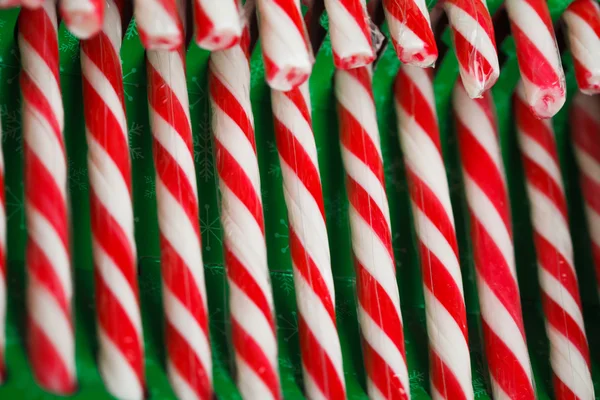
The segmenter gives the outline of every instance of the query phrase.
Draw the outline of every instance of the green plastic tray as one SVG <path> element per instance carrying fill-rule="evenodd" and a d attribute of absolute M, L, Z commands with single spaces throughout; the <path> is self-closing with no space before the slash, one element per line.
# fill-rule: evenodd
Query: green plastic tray
<path fill-rule="evenodd" d="M 166 375 L 154 177 L 148 116 L 144 53 L 133 21 L 125 35 L 122 51 L 128 123 L 134 179 L 133 186 L 136 237 L 139 259 L 139 274 L 146 353 L 146 369 L 149 399 L 174 399 Z M 19 58 L 14 31 L 19 10 L 0 11 L 0 105 L 6 173 L 6 190 L 8 225 L 8 316 L 7 349 L 8 379 L 0 389 L 0 399 L 53 399 L 58 397 L 45 393 L 33 379 L 24 346 L 24 256 L 26 229 L 24 218 Z M 355 287 L 347 212 L 348 205 L 339 146 L 332 78 L 334 68 L 328 36 L 318 52 L 310 83 L 315 133 L 323 183 L 336 295 L 336 308 L 349 399 L 367 399 L 356 312 Z M 61 26 L 60 33 L 61 80 L 66 119 L 65 135 L 67 144 L 75 289 L 76 348 L 79 390 L 72 398 L 96 400 L 111 398 L 104 387 L 95 362 L 97 348 L 88 192 L 88 184 L 78 41 Z M 417 400 L 429 398 L 426 328 L 417 249 L 411 221 L 406 182 L 397 135 L 392 98 L 392 84 L 400 64 L 390 46 L 384 52 L 374 71 L 374 85 L 393 228 L 393 240 L 404 317 L 411 395 Z M 252 95 L 265 210 L 269 262 L 276 306 L 281 380 L 285 399 L 303 399 L 296 309 L 285 204 L 283 198 L 280 169 L 273 132 L 269 90 L 265 83 L 259 43 L 252 54 Z M 218 205 L 218 189 L 213 159 L 207 79 L 208 53 L 192 45 L 187 57 L 188 86 L 193 129 L 203 247 L 209 301 L 215 388 L 219 399 L 240 399 L 231 374 L 232 354 L 228 339 L 229 319 Z M 544 331 L 530 221 L 522 172 L 511 115 L 510 97 L 519 77 L 512 38 L 498 44 L 506 59 L 502 73 L 493 91 L 497 108 L 502 147 L 512 202 L 518 273 L 524 309 L 527 336 L 539 399 L 552 398 L 551 372 L 548 361 L 548 342 Z M 471 247 L 468 238 L 468 221 L 450 108 L 451 90 L 458 76 L 458 64 L 450 49 L 439 63 L 434 87 L 458 234 L 466 296 L 475 394 L 477 399 L 488 399 L 490 390 L 482 346 Z M 592 354 L 596 392 L 600 394 L 600 315 L 589 242 L 568 129 L 569 98 L 565 107 L 554 120 L 568 198 L 577 267 L 585 309 L 586 326 Z M 549 0 L 552 16 L 556 21 L 570 0 Z M 570 56 L 564 56 L 570 95 L 576 89 Z M 500 6 L 501 0 L 489 1 L 492 13 Z M 451 47 L 447 28 L 441 39 Z"/>

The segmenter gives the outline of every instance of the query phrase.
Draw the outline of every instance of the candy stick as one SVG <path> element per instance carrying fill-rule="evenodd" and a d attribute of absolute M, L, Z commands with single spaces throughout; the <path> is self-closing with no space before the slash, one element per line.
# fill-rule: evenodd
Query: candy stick
<path fill-rule="evenodd" d="M 44 5 L 47 0 L 20 0 L 20 5 L 26 8 L 32 9 L 36 9 L 42 7 L 40 6 Z M 56 1 L 56 0 L 48 0 L 54 2 L 55 5 Z"/>
<path fill-rule="evenodd" d="M 74 35 L 82 39 L 86 39 L 96 34 L 102 29 L 104 14 L 104 0 L 60 0 L 60 14 L 68 28 Z"/>
<path fill-rule="evenodd" d="M 198 46 L 211 51 L 227 49 L 239 42 L 242 32 L 240 16 L 238 10 L 238 0 L 194 0 L 195 39 Z"/>
<path fill-rule="evenodd" d="M 153 152 L 156 171 L 156 188 L 160 234 L 163 292 L 166 326 L 167 365 L 169 378 L 176 395 L 183 399 L 210 399 L 212 395 L 212 367 L 208 325 L 208 315 L 201 246 L 198 207 L 198 197 L 194 165 L 192 136 L 184 61 L 184 48 L 174 51 L 147 51 L 150 119 L 153 138 Z"/>
<path fill-rule="evenodd" d="M 258 0 L 259 22 L 259 30 L 267 83 L 272 89 L 286 91 L 296 87 L 308 79 L 312 68 L 311 48 L 307 36 L 305 24 L 301 13 L 299 0 Z"/>
<path fill-rule="evenodd" d="M 177 0 L 134 0 L 134 14 L 141 42 L 147 50 L 176 50 L 183 42 L 184 38 L 182 21 L 178 12 L 177 4 Z"/>
<path fill-rule="evenodd" d="M 225 260 L 229 285 L 232 336 L 237 370 L 237 383 L 243 397 L 247 399 L 281 399 L 277 358 L 277 343 L 273 300 L 268 267 L 258 161 L 256 151 L 250 93 L 249 34 L 245 32 L 239 45 L 234 46 L 227 50 L 213 52 L 210 59 L 210 97 L 213 113 L 212 122 L 221 197 L 221 217 L 224 233 Z"/>
<path fill-rule="evenodd" d="M 497 399 L 536 399 L 530 360 L 526 342 L 515 263 L 508 192 L 498 139 L 492 98 L 488 91 L 481 99 L 470 99 L 461 83 L 457 83 L 454 90 L 453 101 L 460 155 L 469 213 L 478 291 L 485 350 L 492 386 L 493 397 Z"/>
<path fill-rule="evenodd" d="M 21 0 L 0 0 L 0 9 L 10 8 L 17 7 L 21 5 Z"/>
<path fill-rule="evenodd" d="M 477 98 L 482 96 L 483 92 L 491 88 L 498 79 L 500 70 L 494 35 L 494 27 L 487 7 L 486 0 L 448 0 L 443 3 L 450 24 L 455 50 L 459 63 L 459 70 L 464 87 L 471 98 Z"/>
<path fill-rule="evenodd" d="M 64 115 L 60 89 L 56 5 L 55 0 L 47 0 L 42 7 L 35 10 L 24 9 L 20 12 L 18 39 L 21 56 L 22 70 L 20 80 L 23 99 L 23 119 L 25 194 L 28 239 L 26 249 L 26 262 L 28 278 L 27 297 L 27 315 L 29 356 L 35 378 L 45 390 L 60 394 L 67 394 L 75 391 L 76 383 L 71 302 L 72 293 L 67 202 L 67 169 L 63 137 Z"/>
<path fill-rule="evenodd" d="M 395 99 L 400 139 L 405 161 L 415 226 L 420 248 L 430 354 L 430 373 L 432 397 L 442 399 L 473 399 L 465 303 L 452 208 L 441 147 L 432 81 L 430 71 L 416 67 L 404 66 L 397 76 L 395 87 Z"/>
<path fill-rule="evenodd" d="M 348 69 L 363 66 L 371 63 L 375 57 L 375 53 L 372 47 L 371 33 L 366 8 L 365 0 L 326 0 L 325 5 L 329 19 L 329 28 L 335 66 L 341 69 Z"/>
<path fill-rule="evenodd" d="M 575 155 L 579 168 L 581 189 L 583 193 L 588 226 L 592 243 L 592 251 L 598 285 L 598 291 L 600 296 L 600 172 L 600 97 L 596 96 L 590 97 L 577 93 L 570 111 L 571 133 Z"/>
<path fill-rule="evenodd" d="M 276 138 L 283 179 L 285 201 L 288 209 L 290 248 L 294 269 L 294 278 L 298 308 L 300 345 L 306 394 L 308 398 L 333 399 L 345 399 L 345 385 L 340 344 L 336 328 L 335 307 L 335 297 L 320 175 L 318 165 L 316 146 L 311 124 L 311 109 L 308 82 L 300 86 L 288 92 L 272 91 L 272 100 Z"/>
<path fill-rule="evenodd" d="M 99 368 L 108 391 L 118 398 L 127 399 L 142 399 L 144 395 L 144 356 L 142 330 L 137 282 L 136 252 L 131 191 L 131 163 L 129 153 L 121 64 L 119 56 L 122 35 L 120 10 L 123 5 L 122 1 L 106 0 L 106 15 L 101 31 L 94 37 L 82 42 L 81 47 L 84 105 L 88 150 L 88 165 L 90 184 L 90 210 L 95 270 L 99 349 Z"/>
<path fill-rule="evenodd" d="M 431 27 L 430 19 L 426 4 L 424 0 L 384 0 L 384 10 L 392 42 L 399 58 L 403 63 L 421 67 L 428 67 L 433 65 L 437 59 L 438 53 L 437 47 Z"/>
<path fill-rule="evenodd" d="M 541 290 L 546 329 L 550 344 L 550 360 L 553 371 L 554 391 L 557 399 L 593 399 L 594 395 L 589 352 L 584 326 L 581 303 L 576 273 L 573 260 L 573 250 L 569 230 L 566 200 L 563 188 L 554 134 L 550 120 L 538 120 L 527 105 L 523 85 L 520 83 L 514 98 L 514 105 L 519 143 L 526 179 L 526 185 L 530 204 L 535 246 L 537 255 L 538 273 Z"/>
<path fill-rule="evenodd" d="M 6 222 L 7 224 L 5 205 L 6 205 L 5 196 L 4 173 L 4 160 L 3 153 L 0 148 L 0 384 L 4 381 L 6 377 L 5 353 L 6 337 L 5 333 L 6 319 L 7 283 L 6 285 L 7 267 L 6 240 Z M 2 137 L 1 120 L 0 122 L 0 138 Z"/>
<path fill-rule="evenodd" d="M 579 87 L 582 92 L 588 94 L 600 93 L 600 7 L 596 1 L 592 0 L 575 0 L 567 9 L 563 15 L 563 19 L 567 27 L 567 34 L 574 63 L 576 79 Z"/>
<path fill-rule="evenodd" d="M 511 24 L 511 28 L 515 41 L 520 72 L 526 96 L 526 103 L 539 118 L 550 118 L 562 108 L 566 98 L 566 91 L 565 78 L 550 16 L 546 0 L 507 0 L 505 4 Z"/>
<path fill-rule="evenodd" d="M 389 208 L 385 191 L 382 156 L 371 84 L 371 73 L 367 66 L 347 71 L 337 70 L 335 76 L 335 90 L 337 99 L 343 164 L 346 172 L 346 185 L 350 204 L 349 213 L 353 252 L 356 270 L 358 298 L 358 313 L 361 331 L 369 397 L 379 399 L 408 399 L 410 395 L 399 294 L 396 281 L 394 257 L 392 248 Z"/>

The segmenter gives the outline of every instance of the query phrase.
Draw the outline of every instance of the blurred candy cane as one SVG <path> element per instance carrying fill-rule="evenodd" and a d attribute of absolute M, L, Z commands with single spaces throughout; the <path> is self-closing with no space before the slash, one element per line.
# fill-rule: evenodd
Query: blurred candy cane
<path fill-rule="evenodd" d="M 426 5 L 425 0 L 384 0 L 384 9 L 389 30 L 393 45 L 400 60 L 406 64 L 422 67 L 429 67 L 435 64 L 438 54 L 437 46 L 431 27 L 429 13 Z"/>
<path fill-rule="evenodd" d="M 106 4 L 106 14 L 101 32 L 96 36 L 81 43 L 84 107 L 88 148 L 88 165 L 90 184 L 90 209 L 95 271 L 99 348 L 99 368 L 107 388 L 115 397 L 123 399 L 142 399 L 144 395 L 144 356 L 142 330 L 137 282 L 136 252 L 131 191 L 131 163 L 129 153 L 121 64 L 119 56 L 122 35 L 121 15 L 122 1 L 104 0 Z"/>
<path fill-rule="evenodd" d="M 515 263 L 508 192 L 496 129 L 495 112 L 491 95 L 488 91 L 481 99 L 471 99 L 460 82 L 454 88 L 453 104 L 462 169 L 469 212 L 479 299 L 486 357 L 491 380 L 493 397 L 497 399 L 517 399 L 532 400 L 536 398 L 530 361 L 526 342 Z"/>
<path fill-rule="evenodd" d="M 452 208 L 441 147 L 432 81 L 430 71 L 419 67 L 405 66 L 400 69 L 395 86 L 395 100 L 401 145 L 403 150 L 416 232 L 419 242 L 425 299 L 430 355 L 430 373 L 432 397 L 443 399 L 473 399 L 473 394 L 465 303 Z"/>
<path fill-rule="evenodd" d="M 29 357 L 36 380 L 46 390 L 60 394 L 69 394 L 76 389 L 74 335 L 72 321 L 72 288 L 69 241 L 69 226 L 67 204 L 67 171 L 65 150 L 63 137 L 64 113 L 60 89 L 56 4 L 54 0 L 47 0 L 42 7 L 35 10 L 21 9 L 18 27 L 18 40 L 21 56 L 22 70 L 20 80 L 23 99 L 23 121 L 25 193 L 28 240 L 26 250 L 26 263 L 28 276 L 27 299 L 27 313 Z"/>
<path fill-rule="evenodd" d="M 300 7 L 300 0 L 258 0 L 259 30 L 267 83 L 275 90 L 286 91 L 296 87 L 307 80 L 312 68 L 312 53 Z"/>
<path fill-rule="evenodd" d="M 590 355 L 586 338 L 576 272 L 573 260 L 573 251 L 569 228 L 566 200 L 563 187 L 554 135 L 550 120 L 538 120 L 527 105 L 523 84 L 519 84 L 514 99 L 514 105 L 519 143 L 525 172 L 527 191 L 530 203 L 532 224 L 534 231 L 534 240 L 537 256 L 539 281 L 541 289 L 546 329 L 550 344 L 550 360 L 553 371 L 554 391 L 557 399 L 594 399 L 594 390 L 591 375 Z"/>
<path fill-rule="evenodd" d="M 581 189 L 584 197 L 587 221 L 592 243 L 592 251 L 598 283 L 598 291 L 600 296 L 600 96 L 589 97 L 580 93 L 575 96 L 570 112 L 571 134 L 575 155 L 579 168 Z"/>
<path fill-rule="evenodd" d="M 56 4 L 56 0 L 20 0 L 20 5 L 26 8 L 32 9 L 36 9 L 42 6 L 47 1 L 51 1 L 55 4 Z"/>
<path fill-rule="evenodd" d="M 240 44 L 227 50 L 213 52 L 210 59 L 210 98 L 213 112 L 212 123 L 221 198 L 221 217 L 224 233 L 225 260 L 229 285 L 232 340 L 236 357 L 237 383 L 244 399 L 281 399 L 277 357 L 277 343 L 273 300 L 268 267 L 258 161 L 256 151 L 250 93 L 249 34 L 245 32 Z"/>
<path fill-rule="evenodd" d="M 577 82 L 580 89 L 583 93 L 590 94 L 600 93 L 600 7 L 596 0 L 575 0 L 567 9 L 563 15 L 563 18 L 567 26 L 567 34 L 574 63 Z"/>
<path fill-rule="evenodd" d="M 491 88 L 498 79 L 500 70 L 494 35 L 494 29 L 491 17 L 487 8 L 486 0 L 448 0 L 443 2 L 444 8 L 449 20 L 452 32 L 452 36 L 456 54 L 459 62 L 459 70 L 464 87 L 471 98 L 477 98 L 482 96 L 483 92 Z"/>
<path fill-rule="evenodd" d="M 277 145 L 282 172 L 284 189 L 284 195 L 288 211 L 290 247 L 294 269 L 294 278 L 298 308 L 300 346 L 306 394 L 308 398 L 333 399 L 345 399 L 345 385 L 340 344 L 336 328 L 335 307 L 335 297 L 320 175 L 315 141 L 312 130 L 311 109 L 308 82 L 298 87 L 287 92 L 272 91 L 272 101 Z"/>
<path fill-rule="evenodd" d="M 340 137 L 343 161 L 346 174 L 346 185 L 350 203 L 349 212 L 353 252 L 355 263 L 359 306 L 358 313 L 363 342 L 363 352 L 367 378 L 368 397 L 378 399 L 408 399 L 410 395 L 399 294 L 396 281 L 394 255 L 392 247 L 389 208 L 385 190 L 382 158 L 371 81 L 371 73 L 367 66 L 346 71 L 337 70 L 335 74 L 335 89 L 337 100 Z"/>
<path fill-rule="evenodd" d="M 4 159 L 2 150 L 0 148 L 0 383 L 2 383 L 6 377 L 5 353 L 6 339 L 5 329 L 6 325 L 7 283 L 6 281 L 7 273 L 6 232 L 7 226 L 6 212 L 4 169 Z M 2 137 L 1 120 L 0 122 L 0 138 Z"/>
<path fill-rule="evenodd" d="M 68 28 L 74 35 L 82 39 L 86 39 L 96 34 L 102 29 L 104 16 L 105 0 L 60 0 L 59 8 L 60 14 Z"/>
<path fill-rule="evenodd" d="M 175 50 L 183 43 L 184 37 L 182 20 L 178 12 L 177 0 L 134 0 L 134 14 L 140 39 L 145 48 L 149 50 Z"/>
<path fill-rule="evenodd" d="M 17 7 L 21 5 L 21 0 L 0 0 L 0 9 L 10 8 L 15 7 Z"/>
<path fill-rule="evenodd" d="M 335 66 L 341 69 L 348 69 L 363 66 L 371 63 L 375 57 L 375 53 L 372 46 L 371 31 L 368 19 L 365 0 L 326 0 L 325 5 L 329 19 L 329 29 Z"/>
<path fill-rule="evenodd" d="M 147 51 L 150 119 L 153 138 L 154 162 L 156 170 L 156 188 L 160 234 L 163 289 L 166 329 L 167 367 L 171 384 L 177 396 L 183 399 L 210 399 L 212 395 L 212 365 L 209 338 L 207 302 L 202 257 L 198 207 L 198 196 L 193 155 L 193 145 L 186 80 L 183 47 L 176 51 Z"/>
<path fill-rule="evenodd" d="M 524 88 L 526 103 L 539 118 L 549 118 L 556 114 L 563 106 L 566 98 L 566 87 L 564 74 L 554 33 L 554 29 L 546 0 L 506 0 L 506 7 L 511 24 L 511 28 L 515 41 L 520 72 Z"/>
<path fill-rule="evenodd" d="M 238 0 L 194 0 L 195 39 L 198 46 L 211 51 L 227 49 L 239 42 L 242 32 L 242 26 L 238 8 Z"/>

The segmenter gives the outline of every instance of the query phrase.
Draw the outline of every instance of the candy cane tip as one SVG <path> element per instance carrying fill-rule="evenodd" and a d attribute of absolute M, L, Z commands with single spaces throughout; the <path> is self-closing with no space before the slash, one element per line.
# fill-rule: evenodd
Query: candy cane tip
<path fill-rule="evenodd" d="M 281 91 L 288 91 L 297 87 L 306 81 L 310 74 L 310 68 L 301 68 L 294 66 L 285 66 L 280 69 L 268 81 L 269 86 L 273 89 Z"/>
<path fill-rule="evenodd" d="M 200 47 L 207 50 L 212 51 L 217 51 L 229 49 L 239 43 L 241 36 L 241 31 L 235 27 L 230 27 L 228 28 L 224 28 L 220 30 L 211 32 L 211 34 L 199 40 L 196 37 L 196 44 Z"/>
<path fill-rule="evenodd" d="M 375 59 L 374 53 L 371 51 L 368 52 L 358 53 L 348 57 L 338 58 L 335 61 L 335 66 L 339 69 L 344 69 L 344 70 L 357 68 L 365 66 L 372 63 Z"/>
<path fill-rule="evenodd" d="M 102 17 L 97 12 L 81 11 L 63 12 L 61 9 L 61 15 L 70 31 L 77 37 L 81 39 L 88 39 L 97 34 L 102 29 Z"/>
<path fill-rule="evenodd" d="M 482 98 L 484 93 L 492 87 L 493 87 L 497 80 L 499 76 L 499 72 L 494 72 L 489 76 L 482 79 L 478 79 L 475 77 L 470 75 L 466 75 L 461 77 L 462 85 L 464 89 L 470 98 L 474 99 L 478 98 Z"/>
<path fill-rule="evenodd" d="M 159 50 L 170 51 L 178 49 L 182 45 L 183 41 L 183 35 L 181 33 L 170 36 L 156 37 L 148 37 L 142 40 L 144 47 L 148 50 Z"/>
<path fill-rule="evenodd" d="M 549 88 L 541 90 L 537 90 L 532 93 L 527 93 L 527 101 L 532 112 L 540 119 L 547 119 L 553 117 L 563 106 L 565 102 L 565 96 L 564 89 L 560 88 Z"/>
<path fill-rule="evenodd" d="M 39 8 L 40 7 L 44 4 L 45 0 L 21 0 L 20 4 L 24 7 L 31 9 Z"/>
<path fill-rule="evenodd" d="M 21 2 L 19 1 L 21 0 L 0 0 L 0 7 L 1 9 L 15 7 L 19 6 Z"/>
<path fill-rule="evenodd" d="M 403 49 L 398 51 L 398 57 L 403 64 L 405 64 L 422 68 L 434 67 L 436 61 L 438 56 L 437 48 L 432 49 L 428 48 L 430 46 L 425 47 L 419 46 L 420 47 L 410 48 L 404 47 Z"/>
<path fill-rule="evenodd" d="M 583 94 L 590 95 L 600 94 L 600 71 L 598 71 L 598 73 L 588 79 L 586 87 L 580 87 L 580 90 Z"/>

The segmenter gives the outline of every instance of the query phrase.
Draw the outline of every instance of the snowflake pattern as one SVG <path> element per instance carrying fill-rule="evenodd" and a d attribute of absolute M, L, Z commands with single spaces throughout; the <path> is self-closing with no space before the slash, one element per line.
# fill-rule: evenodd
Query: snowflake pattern
<path fill-rule="evenodd" d="M 25 204 L 23 192 L 23 181 L 20 184 L 20 191 L 16 194 L 9 186 L 5 186 L 6 200 L 7 220 L 9 221 L 16 216 L 20 218 L 19 225 L 20 230 L 26 230 L 25 209 Z"/>
<path fill-rule="evenodd" d="M 190 97 L 192 96 L 197 97 L 195 101 L 191 102 L 189 108 L 193 111 L 195 107 L 196 106 L 206 99 L 206 90 L 200 82 L 196 76 L 195 76 L 193 77 L 192 78 L 192 85 L 194 86 L 194 90 L 189 90 Z M 208 103 L 207 105 L 206 103 L 207 107 L 208 109 Z"/>
<path fill-rule="evenodd" d="M 155 198 L 156 194 L 156 186 L 155 179 L 151 176 L 144 176 L 145 188 L 144 193 L 144 197 L 150 199 Z"/>
<path fill-rule="evenodd" d="M 212 276 L 224 276 L 225 270 L 224 266 L 223 264 L 215 263 L 208 263 L 204 265 L 205 269 L 209 271 L 210 272 Z"/>
<path fill-rule="evenodd" d="M 348 298 L 342 300 L 338 300 L 336 306 L 336 313 L 338 321 L 339 322 L 343 321 L 344 320 L 352 315 L 353 304 Z"/>
<path fill-rule="evenodd" d="M 65 29 L 64 37 L 60 41 L 59 51 L 70 56 L 71 61 L 74 62 L 78 60 L 79 56 L 79 40 L 72 33 Z"/>
<path fill-rule="evenodd" d="M 269 164 L 268 173 L 269 175 L 277 178 L 281 178 L 282 174 L 282 172 L 280 164 L 277 162 L 270 165 Z"/>
<path fill-rule="evenodd" d="M 294 291 L 294 284 L 293 275 L 290 273 L 279 273 L 278 272 L 277 277 L 280 282 L 280 288 L 288 295 L 292 294 Z"/>
<path fill-rule="evenodd" d="M 135 18 L 132 18 L 132 19 L 126 31 L 125 36 L 125 40 L 131 40 L 137 37 L 138 36 L 137 25 Z"/>
<path fill-rule="evenodd" d="M 6 20 L 2 19 L 0 19 L 0 29 L 5 27 L 6 23 Z"/>
<path fill-rule="evenodd" d="M 424 391 L 423 384 L 425 378 L 423 373 L 421 371 L 413 370 L 409 372 L 409 384 L 411 392 Z"/>
<path fill-rule="evenodd" d="M 131 157 L 133 160 L 142 159 L 144 158 L 141 147 L 133 145 L 136 140 L 133 138 L 141 136 L 144 129 L 144 126 L 135 122 L 134 121 L 128 131 L 128 135 L 129 145 Z"/>
<path fill-rule="evenodd" d="M 194 142 L 194 158 L 197 165 L 197 173 L 200 178 L 204 180 L 205 183 L 214 177 L 214 168 L 213 153 L 212 142 L 210 134 L 204 132 L 197 137 L 197 138 Z"/>
<path fill-rule="evenodd" d="M 250 70 L 251 76 L 251 87 L 253 87 L 264 82 L 265 78 L 264 64 L 263 64 L 262 60 L 258 60 L 258 61 L 253 62 L 252 61 Z"/>
<path fill-rule="evenodd" d="M 69 159 L 68 162 L 68 173 L 69 187 L 77 189 L 79 191 L 84 191 L 88 188 L 87 169 L 84 167 L 78 166 L 73 160 Z"/>
<path fill-rule="evenodd" d="M 204 247 L 206 251 L 210 251 L 212 248 L 211 241 L 213 244 L 215 240 L 220 244 L 222 243 L 221 232 L 221 227 L 218 215 L 211 219 L 210 205 L 206 204 L 205 203 L 204 208 L 205 212 L 201 216 L 201 233 L 204 240 L 203 241 Z"/>
<path fill-rule="evenodd" d="M 132 96 L 131 91 L 132 88 L 136 89 L 140 87 L 139 83 L 136 83 L 130 79 L 128 78 L 138 73 L 137 68 L 133 67 L 129 72 L 123 74 L 123 85 L 125 98 L 129 101 L 133 101 L 134 97 Z"/>
<path fill-rule="evenodd" d="M 333 198 L 329 201 L 325 203 L 325 209 L 328 222 L 335 224 L 338 228 L 343 226 L 347 212 L 347 208 L 348 206 L 347 202 L 343 197 L 341 193 L 337 193 L 332 196 Z"/>
<path fill-rule="evenodd" d="M 8 137 L 9 138 L 16 141 L 20 141 L 21 124 L 22 118 L 22 114 L 20 105 L 18 105 L 12 111 L 8 109 L 7 105 L 0 105 L 0 117 L 2 121 L 2 139 L 4 143 Z"/>
<path fill-rule="evenodd" d="M 277 314 L 278 324 L 277 324 L 280 329 L 283 338 L 285 342 L 289 342 L 294 336 L 298 334 L 298 326 L 297 311 L 292 311 L 290 320 L 289 318 L 282 314 Z"/>
<path fill-rule="evenodd" d="M 475 376 L 472 383 L 474 395 L 475 398 L 487 397 L 487 393 L 484 382 L 480 376 Z"/>
<path fill-rule="evenodd" d="M 275 239 L 284 241 L 282 246 L 279 251 L 283 254 L 287 253 L 289 250 L 289 236 L 288 238 L 289 231 L 288 224 L 286 220 L 282 218 L 279 221 L 280 226 L 284 228 L 283 233 L 277 232 L 276 231 L 274 235 Z"/>

